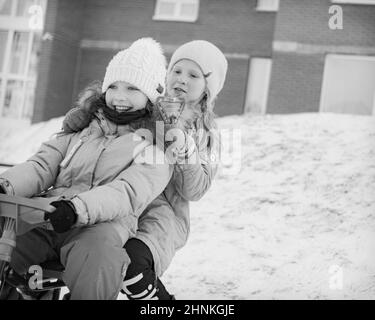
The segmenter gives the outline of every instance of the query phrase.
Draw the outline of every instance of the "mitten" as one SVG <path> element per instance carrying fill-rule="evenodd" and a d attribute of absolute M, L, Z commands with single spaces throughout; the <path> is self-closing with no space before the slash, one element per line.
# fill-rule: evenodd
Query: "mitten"
<path fill-rule="evenodd" d="M 69 201 L 59 201 L 54 201 L 49 204 L 57 208 L 52 213 L 46 212 L 44 219 L 47 220 L 49 219 L 52 225 L 54 230 L 58 233 L 62 233 L 68 231 L 76 222 L 78 217 L 75 211 L 73 204 Z"/>

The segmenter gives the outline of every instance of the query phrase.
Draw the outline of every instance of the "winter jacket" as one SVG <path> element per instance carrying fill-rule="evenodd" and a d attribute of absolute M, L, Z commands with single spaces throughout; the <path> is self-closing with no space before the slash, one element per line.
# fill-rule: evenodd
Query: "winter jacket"
<path fill-rule="evenodd" d="M 195 163 L 191 164 L 176 164 L 172 179 L 162 194 L 153 201 L 146 209 L 140 218 L 136 238 L 144 242 L 150 249 L 153 255 L 154 261 L 154 266 L 157 276 L 161 276 L 168 267 L 177 250 L 184 246 L 188 238 L 190 227 L 190 218 L 189 201 L 197 201 L 207 192 L 217 171 L 220 147 L 219 138 L 215 131 L 215 136 L 213 140 L 206 136 L 206 144 L 196 147 L 192 157 L 196 159 Z"/>
<path fill-rule="evenodd" d="M 43 144 L 37 153 L 25 162 L 10 169 L 0 175 L 0 182 L 8 193 L 25 197 L 34 197 L 42 193 L 53 201 L 57 199 L 67 199 L 71 200 L 78 214 L 77 226 L 89 225 L 106 221 L 113 224 L 125 244 L 128 238 L 135 235 L 139 216 L 145 209 L 165 188 L 172 174 L 172 166 L 166 162 L 157 164 L 152 160 L 164 157 L 161 151 L 153 145 L 137 136 L 132 128 L 128 125 L 119 126 L 107 120 L 100 109 L 96 119 L 92 120 L 87 128 L 77 133 L 59 135 L 55 138 Z"/>
<path fill-rule="evenodd" d="M 190 218 L 189 201 L 197 201 L 207 192 L 217 171 L 220 148 L 219 137 L 215 131 L 212 131 L 215 135 L 213 140 L 209 139 L 207 134 L 201 139 L 202 143 L 197 141 L 198 149 L 197 147 L 191 157 L 197 160 L 195 164 L 176 164 L 172 178 L 165 189 L 145 210 L 140 217 L 138 223 L 138 229 L 136 237 L 145 243 L 150 249 L 153 255 L 155 272 L 159 277 L 163 274 L 169 265 L 177 250 L 185 245 L 190 231 Z M 66 116 L 64 120 L 64 127 L 73 130 L 80 130 L 85 127 L 85 123 L 86 114 L 82 115 L 83 119 L 77 116 L 80 114 L 79 110 L 85 111 L 85 106 L 78 106 L 70 111 Z M 178 127 L 184 129 L 193 126 L 197 131 L 202 130 L 202 123 L 196 119 L 202 119 L 202 114 L 190 109 L 185 108 L 180 120 Z M 164 145 L 164 137 L 158 136 L 152 128 L 149 128 L 156 139 L 163 139 L 158 145 Z M 162 120 L 158 114 L 154 112 L 153 117 L 153 121 Z"/>

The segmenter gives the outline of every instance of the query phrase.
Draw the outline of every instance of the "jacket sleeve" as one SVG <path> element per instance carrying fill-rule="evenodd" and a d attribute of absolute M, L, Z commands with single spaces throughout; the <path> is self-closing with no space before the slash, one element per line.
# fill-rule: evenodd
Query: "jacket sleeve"
<path fill-rule="evenodd" d="M 129 167 L 118 175 L 115 180 L 107 184 L 96 187 L 88 191 L 78 194 L 71 200 L 75 207 L 78 214 L 78 224 L 94 224 L 100 222 L 108 221 L 127 216 L 133 215 L 138 217 L 144 210 L 164 189 L 171 178 L 173 167 L 165 161 L 159 164 L 152 161 L 144 161 L 137 157 Z M 156 152 L 161 153 L 164 158 L 164 153 L 153 146 L 148 146 L 146 152 Z"/>
<path fill-rule="evenodd" d="M 173 180 L 177 190 L 184 199 L 188 201 L 197 201 L 201 199 L 210 187 L 213 179 L 217 172 L 219 163 L 220 153 L 220 138 L 217 132 L 215 132 L 209 143 L 203 148 L 196 146 L 194 151 L 190 157 L 188 163 L 184 164 L 176 164 L 176 167 L 174 171 Z"/>
<path fill-rule="evenodd" d="M 44 143 L 43 143 L 37 153 L 35 154 L 25 162 L 11 168 L 0 175 L 0 182 L 7 187 L 7 193 L 25 197 L 31 197 L 44 191 L 53 185 L 58 174 L 59 170 L 59 165 L 66 155 L 72 135 L 61 135 Z"/>

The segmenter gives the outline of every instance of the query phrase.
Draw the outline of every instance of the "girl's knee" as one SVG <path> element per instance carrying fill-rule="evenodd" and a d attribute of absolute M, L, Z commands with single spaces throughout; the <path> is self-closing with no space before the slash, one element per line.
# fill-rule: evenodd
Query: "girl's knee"
<path fill-rule="evenodd" d="M 83 242 L 74 243 L 73 247 L 68 247 L 61 251 L 61 261 L 68 267 L 74 265 L 78 269 L 87 267 L 92 269 L 99 268 L 111 267 L 115 264 L 122 264 L 126 263 L 129 264 L 130 260 L 125 251 L 120 247 L 118 247 L 104 243 L 86 243 L 84 240 Z"/>

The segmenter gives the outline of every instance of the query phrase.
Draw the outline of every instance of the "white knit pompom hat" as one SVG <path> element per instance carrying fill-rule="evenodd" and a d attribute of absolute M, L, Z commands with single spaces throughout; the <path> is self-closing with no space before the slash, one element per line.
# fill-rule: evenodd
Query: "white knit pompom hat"
<path fill-rule="evenodd" d="M 178 61 L 185 59 L 191 60 L 198 64 L 204 73 L 207 83 L 207 88 L 209 92 L 209 98 L 208 102 L 211 103 L 222 89 L 224 84 L 228 67 L 228 62 L 221 50 L 211 43 L 204 40 L 195 40 L 182 45 L 173 53 L 168 68 L 168 74 Z"/>
<path fill-rule="evenodd" d="M 136 41 L 128 48 L 117 53 L 108 64 L 102 86 L 102 92 L 105 93 L 109 86 L 116 81 L 125 81 L 135 86 L 139 89 L 154 103 L 157 97 L 163 93 L 166 73 L 166 60 L 161 47 L 160 44 L 151 38 L 141 38 Z"/>

